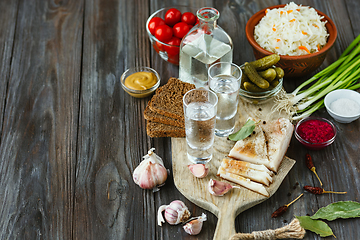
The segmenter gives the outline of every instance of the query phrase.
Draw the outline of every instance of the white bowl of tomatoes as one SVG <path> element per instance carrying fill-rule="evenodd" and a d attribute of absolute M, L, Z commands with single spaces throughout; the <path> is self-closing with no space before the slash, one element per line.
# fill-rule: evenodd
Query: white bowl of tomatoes
<path fill-rule="evenodd" d="M 153 13 L 148 19 L 146 23 L 146 29 L 150 39 L 152 45 L 156 52 L 165 60 L 173 64 L 178 65 L 179 63 L 179 56 L 180 44 L 182 39 L 198 21 L 196 14 L 197 9 L 185 6 L 177 6 L 175 7 L 170 7 L 162 8 Z"/>

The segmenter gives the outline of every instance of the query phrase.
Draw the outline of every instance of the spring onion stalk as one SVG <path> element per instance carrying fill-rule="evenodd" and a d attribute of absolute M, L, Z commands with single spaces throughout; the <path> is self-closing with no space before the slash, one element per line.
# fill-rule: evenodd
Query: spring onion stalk
<path fill-rule="evenodd" d="M 298 120 L 309 116 L 317 110 L 324 107 L 324 98 L 327 93 L 337 89 L 348 89 L 355 90 L 360 88 L 360 34 L 354 40 L 341 55 L 339 59 L 300 85 L 291 93 L 287 93 L 284 91 L 276 97 L 276 104 L 273 108 L 277 111 L 285 110 L 292 118 L 292 120 Z"/>

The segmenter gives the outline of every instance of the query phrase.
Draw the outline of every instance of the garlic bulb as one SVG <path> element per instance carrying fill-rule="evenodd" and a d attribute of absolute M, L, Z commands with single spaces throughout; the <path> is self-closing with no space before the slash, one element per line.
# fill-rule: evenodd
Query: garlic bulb
<path fill-rule="evenodd" d="M 191 164 L 193 165 L 188 165 L 188 167 L 191 172 L 194 176 L 198 178 L 202 178 L 206 177 L 209 171 L 209 169 L 204 165 L 206 164 Z"/>
<path fill-rule="evenodd" d="M 227 193 L 230 189 L 235 188 L 239 188 L 240 190 L 240 187 L 236 186 L 232 186 L 232 185 L 226 182 L 219 181 L 211 179 L 210 180 L 208 184 L 208 189 L 211 194 L 217 196 L 222 196 Z"/>
<path fill-rule="evenodd" d="M 164 217 L 163 219 L 162 213 L 165 209 L 165 218 L 168 223 L 172 225 L 175 225 L 188 220 L 191 215 L 188 209 L 185 204 L 182 201 L 178 200 L 174 200 L 176 201 L 172 201 L 169 205 L 163 205 L 159 207 L 158 212 L 158 218 L 157 218 L 159 227 L 160 226 L 162 226 L 162 223 L 165 222 Z"/>
<path fill-rule="evenodd" d="M 195 235 L 199 234 L 202 228 L 203 224 L 203 222 L 207 220 L 207 218 L 205 214 L 203 212 L 202 215 L 199 217 L 198 217 L 184 225 L 183 228 L 185 231 L 187 233 L 191 235 Z"/>
<path fill-rule="evenodd" d="M 162 160 L 159 156 L 154 153 L 155 148 L 151 148 L 148 152 L 148 154 L 143 157 L 144 159 L 135 169 L 133 173 L 133 179 L 135 183 L 144 189 L 153 189 L 160 185 L 164 184 L 167 178 L 168 173 L 164 165 Z"/>

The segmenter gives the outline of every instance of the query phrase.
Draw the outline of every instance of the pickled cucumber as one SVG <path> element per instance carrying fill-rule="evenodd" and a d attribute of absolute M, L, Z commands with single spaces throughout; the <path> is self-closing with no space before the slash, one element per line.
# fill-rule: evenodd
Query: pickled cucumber
<path fill-rule="evenodd" d="M 272 66 L 276 64 L 280 59 L 280 56 L 277 54 L 274 54 L 267 56 L 252 62 L 249 63 L 254 66 L 254 68 L 258 71 L 267 69 Z"/>
<path fill-rule="evenodd" d="M 242 74 L 241 83 L 240 88 L 244 90 L 246 90 L 244 86 L 245 81 L 246 82 L 249 82 L 250 81 L 246 75 L 247 74 Z"/>
<path fill-rule="evenodd" d="M 251 82 L 244 82 L 244 88 L 246 91 L 253 92 L 262 92 L 265 90 L 261 88 L 260 88 L 256 85 Z"/>
<path fill-rule="evenodd" d="M 275 80 L 270 83 L 272 88 L 274 88 L 279 84 L 279 80 Z"/>
<path fill-rule="evenodd" d="M 241 82 L 241 89 L 251 92 L 260 92 L 269 91 L 278 86 L 280 79 L 284 77 L 284 71 L 279 67 L 273 67 L 280 59 L 280 55 L 274 54 L 268 56 L 249 63 L 247 62 L 243 65 L 242 70 L 243 70 L 243 74 Z"/>
<path fill-rule="evenodd" d="M 265 89 L 269 87 L 270 86 L 269 82 L 260 76 L 253 65 L 248 63 L 245 63 L 244 70 L 245 73 L 251 82 L 252 82 L 259 87 L 263 89 Z"/>
<path fill-rule="evenodd" d="M 275 68 L 276 74 L 276 79 L 278 80 L 284 77 L 284 70 L 282 68 L 278 67 Z"/>
<path fill-rule="evenodd" d="M 273 68 L 269 68 L 265 70 L 257 73 L 263 78 L 270 82 L 274 80 L 277 76 L 277 73 L 275 69 Z"/>

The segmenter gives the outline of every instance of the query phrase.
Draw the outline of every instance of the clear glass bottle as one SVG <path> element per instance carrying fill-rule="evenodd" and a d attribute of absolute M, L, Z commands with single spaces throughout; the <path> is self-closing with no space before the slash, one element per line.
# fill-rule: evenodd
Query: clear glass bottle
<path fill-rule="evenodd" d="M 183 39 L 180 45 L 179 74 L 179 78 L 183 81 L 195 84 L 198 87 L 204 87 L 208 88 L 208 67 L 215 62 L 232 62 L 233 56 L 233 44 L 230 37 L 222 28 L 218 26 L 216 22 L 220 15 L 218 10 L 214 8 L 205 7 L 207 8 L 202 8 L 197 11 L 197 16 L 199 20 L 199 23 L 193 27 Z"/>

